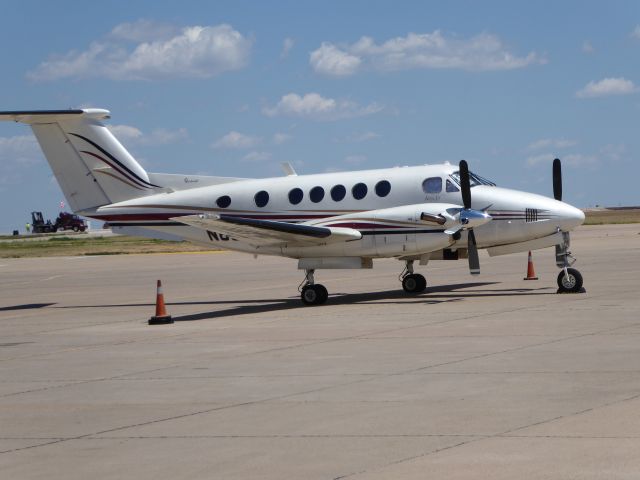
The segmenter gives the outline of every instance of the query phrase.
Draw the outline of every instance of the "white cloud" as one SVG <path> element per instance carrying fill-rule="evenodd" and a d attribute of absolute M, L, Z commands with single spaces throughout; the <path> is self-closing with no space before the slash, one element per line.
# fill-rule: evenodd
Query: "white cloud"
<path fill-rule="evenodd" d="M 242 149 L 246 149 L 251 148 L 261 143 L 262 139 L 258 137 L 246 135 L 236 131 L 232 131 L 215 141 L 212 145 L 213 148 Z"/>
<path fill-rule="evenodd" d="M 575 93 L 577 98 L 589 98 L 614 95 L 622 95 L 631 94 L 637 92 L 638 88 L 633 82 L 622 77 L 617 78 L 605 78 L 597 82 L 591 81 L 582 89 Z"/>
<path fill-rule="evenodd" d="M 364 142 L 379 138 L 380 135 L 374 132 L 368 131 L 364 132 L 355 134 L 348 138 L 349 141 L 356 142 Z"/>
<path fill-rule="evenodd" d="M 284 39 L 282 48 L 280 56 L 281 59 L 287 58 L 290 52 L 293 47 L 295 42 L 292 38 L 288 37 Z"/>
<path fill-rule="evenodd" d="M 162 128 L 155 129 L 148 134 L 145 134 L 137 128 L 127 125 L 108 125 L 107 127 L 117 139 L 129 145 L 156 146 L 161 145 L 165 145 L 178 142 L 188 138 L 188 131 L 184 128 L 180 128 L 176 130 L 170 130 Z"/>
<path fill-rule="evenodd" d="M 120 24 L 113 28 L 109 36 L 116 39 L 134 42 L 144 42 L 160 40 L 165 40 L 177 35 L 179 33 L 179 29 L 173 25 L 161 23 L 145 19 L 141 19 L 134 22 L 130 22 Z"/>
<path fill-rule="evenodd" d="M 10 137 L 0 137 L 0 164 L 5 166 L 12 165 L 29 165 L 39 163 L 42 158 L 42 154 L 35 137 L 32 135 L 19 135 Z"/>
<path fill-rule="evenodd" d="M 583 165 L 594 165 L 597 161 L 597 157 L 593 155 L 586 155 L 578 153 L 566 154 L 561 159 L 563 163 L 574 166 Z M 547 164 L 550 165 L 557 156 L 556 154 L 549 153 L 548 153 L 527 157 L 526 162 L 527 166 L 532 167 L 543 164 Z"/>
<path fill-rule="evenodd" d="M 310 64 L 317 73 L 335 76 L 351 75 L 363 69 L 379 71 L 393 71 L 411 69 L 460 69 L 477 71 L 517 69 L 534 64 L 546 63 L 546 59 L 533 51 L 523 58 L 511 53 L 503 42 L 495 35 L 483 33 L 465 40 L 455 36 L 446 36 L 437 30 L 431 33 L 416 34 L 410 33 L 403 37 L 396 37 L 377 45 L 371 37 L 364 36 L 352 44 L 338 45 L 328 42 L 322 42 L 321 46 L 310 54 Z"/>
<path fill-rule="evenodd" d="M 142 131 L 135 127 L 126 125 L 108 125 L 107 127 L 115 137 L 121 140 L 127 141 L 128 140 L 136 140 L 142 137 Z"/>
<path fill-rule="evenodd" d="M 365 163 L 367 159 L 367 157 L 363 155 L 350 155 L 344 158 L 344 162 L 350 165 L 359 165 Z"/>
<path fill-rule="evenodd" d="M 562 158 L 562 162 L 572 166 L 591 166 L 596 164 L 599 160 L 598 156 L 594 155 L 586 155 L 578 153 L 576 154 L 571 154 L 567 155 Z"/>
<path fill-rule="evenodd" d="M 252 151 L 245 155 L 242 159 L 243 161 L 252 162 L 256 162 L 265 161 L 269 160 L 272 156 L 270 153 L 262 151 Z"/>
<path fill-rule="evenodd" d="M 594 167 L 604 164 L 618 163 L 624 160 L 627 150 L 625 144 L 608 144 L 601 148 L 595 153 L 588 154 L 582 153 L 572 153 L 566 154 L 560 157 L 563 163 L 571 166 Z M 527 166 L 532 167 L 540 165 L 550 165 L 556 155 L 551 153 L 546 153 L 538 155 L 531 156 L 526 159 Z"/>
<path fill-rule="evenodd" d="M 126 41 L 161 35 L 155 25 L 151 25 L 136 39 L 134 24 L 122 24 L 115 27 L 109 38 L 91 43 L 85 51 L 71 51 L 63 55 L 52 56 L 26 75 L 29 79 L 35 81 L 48 81 L 66 78 L 84 78 L 97 77 L 115 80 L 150 80 L 160 78 L 209 78 L 227 71 L 237 70 L 245 66 L 248 62 L 252 41 L 248 39 L 228 25 L 186 27 L 172 37 L 140 42 L 132 48 Z"/>
<path fill-rule="evenodd" d="M 346 76 L 356 73 L 362 62 L 361 58 L 340 49 L 334 45 L 324 41 L 319 48 L 310 54 L 310 62 L 313 69 L 318 73 L 337 76 Z"/>
<path fill-rule="evenodd" d="M 372 103 L 366 106 L 360 106 L 355 102 L 348 100 L 338 100 L 331 98 L 326 98 L 317 93 L 309 93 L 302 96 L 295 93 L 290 93 L 283 96 L 274 107 L 264 107 L 262 111 L 266 116 L 286 116 L 308 118 L 318 120 L 333 120 L 345 118 L 351 118 L 373 114 L 381 111 L 383 107 L 376 103 Z"/>
<path fill-rule="evenodd" d="M 13 187 L 25 184 L 25 178 L 29 176 L 29 170 L 35 168 L 44 168 L 42 165 L 43 155 L 34 136 L 30 135 L 20 135 L 9 137 L 0 137 L 0 191 L 5 191 L 9 187 Z"/>
<path fill-rule="evenodd" d="M 177 130 L 170 130 L 162 128 L 158 128 L 153 130 L 149 135 L 144 137 L 145 144 L 152 145 L 166 145 L 188 139 L 188 131 L 184 128 L 180 128 Z"/>
<path fill-rule="evenodd" d="M 273 143 L 277 145 L 280 145 L 289 141 L 292 137 L 292 135 L 284 133 L 277 133 L 273 135 Z"/>
<path fill-rule="evenodd" d="M 595 52 L 595 50 L 591 43 L 587 40 L 585 40 L 582 45 L 582 51 L 585 53 L 590 54 Z"/>
<path fill-rule="evenodd" d="M 637 25 L 631 33 L 630 36 L 633 38 L 640 39 L 640 25 Z"/>
<path fill-rule="evenodd" d="M 528 145 L 527 150 L 537 150 L 545 148 L 566 148 L 577 145 L 577 141 L 566 139 L 550 139 L 540 139 Z"/>

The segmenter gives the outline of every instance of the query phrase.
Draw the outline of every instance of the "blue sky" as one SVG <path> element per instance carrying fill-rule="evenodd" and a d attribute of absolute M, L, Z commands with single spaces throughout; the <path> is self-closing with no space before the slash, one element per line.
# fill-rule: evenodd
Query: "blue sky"
<path fill-rule="evenodd" d="M 577 206 L 640 204 L 637 191 L 640 150 L 640 3 L 636 1 L 596 2 L 462 2 L 334 1 L 100 2 L 61 1 L 53 2 L 1 2 L 0 55 L 0 110 L 100 107 L 111 110 L 113 131 L 148 171 L 256 177 L 281 175 L 279 162 L 291 162 L 300 173 L 376 168 L 468 159 L 472 170 L 507 187 L 551 195 L 551 161 L 556 155 L 564 160 L 564 199 Z M 0 232 L 23 227 L 31 210 L 40 210 L 53 219 L 63 197 L 27 126 L 0 122 Z"/>

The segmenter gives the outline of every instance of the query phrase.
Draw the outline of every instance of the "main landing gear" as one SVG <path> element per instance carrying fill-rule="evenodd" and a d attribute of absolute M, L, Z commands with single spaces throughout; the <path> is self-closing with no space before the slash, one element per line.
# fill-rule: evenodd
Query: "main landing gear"
<path fill-rule="evenodd" d="M 399 277 L 403 288 L 405 292 L 410 293 L 419 293 L 423 292 L 426 288 L 427 284 L 425 277 L 423 275 L 414 273 L 413 264 L 414 260 L 407 260 L 405 269 L 402 272 Z"/>
<path fill-rule="evenodd" d="M 562 232 L 563 236 L 563 245 L 556 245 L 556 265 L 562 269 L 559 273 L 557 279 L 558 289 L 557 293 L 578 293 L 583 291 L 583 280 L 582 276 L 578 270 L 570 267 L 574 264 L 576 260 L 571 254 L 569 250 L 570 242 L 570 237 L 568 232 Z"/>
<path fill-rule="evenodd" d="M 305 270 L 305 278 L 301 284 L 299 290 L 301 293 L 301 299 L 304 304 L 310 306 L 319 305 L 325 303 L 328 298 L 328 291 L 322 284 L 315 284 L 314 277 L 314 269 Z"/>

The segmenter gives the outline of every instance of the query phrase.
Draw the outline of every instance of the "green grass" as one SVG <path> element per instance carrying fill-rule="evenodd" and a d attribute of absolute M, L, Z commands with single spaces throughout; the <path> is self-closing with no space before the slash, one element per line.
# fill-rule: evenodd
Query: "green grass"
<path fill-rule="evenodd" d="M 29 239 L 9 240 L 0 242 L 0 258 L 13 258 L 59 256 L 104 255 L 156 253 L 200 251 L 205 249 L 188 242 L 172 242 L 163 240 L 124 236 L 91 237 L 82 235 L 76 236 L 56 236 L 44 239 Z"/>

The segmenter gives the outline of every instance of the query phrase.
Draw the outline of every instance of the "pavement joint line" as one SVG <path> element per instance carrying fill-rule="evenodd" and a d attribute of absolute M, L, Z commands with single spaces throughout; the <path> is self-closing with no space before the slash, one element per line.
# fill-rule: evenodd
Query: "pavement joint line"
<path fill-rule="evenodd" d="M 599 409 L 633 400 L 640 398 L 640 393 L 632 396 L 583 409 L 579 411 L 539 421 L 526 425 L 511 429 L 501 433 L 472 438 L 468 440 L 455 445 L 445 447 L 391 462 L 385 465 L 376 467 L 375 470 L 381 470 L 390 466 L 434 455 L 443 451 L 488 439 L 500 438 L 507 439 L 520 437 L 510 435 L 511 433 L 537 426 L 550 423 L 566 418 L 582 415 Z M 369 472 L 366 469 L 361 471 L 351 473 L 335 478 L 346 478 Z M 631 439 L 639 438 L 634 435 Z M 535 437 L 525 437 L 528 438 L 537 438 Z M 585 437 L 588 438 L 596 438 L 594 437 Z M 557 438 L 552 436 L 549 438 Z"/>
<path fill-rule="evenodd" d="M 0 395 L 0 398 L 5 398 L 18 395 L 50 390 L 91 383 L 105 381 L 116 380 L 124 374 L 108 377 L 104 377 L 67 382 L 61 385 L 58 382 L 58 384 L 20 392 L 14 392 L 6 394 Z M 156 368 L 148 370 L 144 370 L 137 373 L 149 373 L 167 368 L 173 368 L 178 367 L 181 365 L 176 365 L 172 367 L 166 367 Z"/>
<path fill-rule="evenodd" d="M 295 392 L 262 399 L 243 402 L 215 407 L 188 413 L 142 422 L 135 424 L 126 425 L 91 433 L 55 440 L 40 444 L 30 446 L 20 447 L 3 451 L 0 451 L 0 454 L 13 453 L 19 451 L 41 447 L 73 440 L 77 440 L 92 437 L 96 437 L 102 434 L 125 430 L 131 428 L 146 426 L 172 420 L 180 419 L 227 409 L 257 404 L 298 395 L 314 393 L 332 388 L 360 383 L 368 379 L 361 379 L 356 381 L 345 382 L 341 384 L 320 387 L 300 392 Z"/>
<path fill-rule="evenodd" d="M 506 352 L 520 350 L 531 347 L 560 342 L 566 340 L 594 335 L 599 332 L 591 332 L 584 334 L 576 335 L 548 342 L 514 348 L 502 351 L 473 356 L 471 358 L 418 368 L 403 372 L 394 372 L 372 376 L 354 381 L 335 384 L 306 391 L 287 394 L 274 397 L 226 405 L 166 418 L 152 420 L 145 422 L 123 426 L 92 433 L 49 442 L 41 444 L 13 449 L 5 451 L 0 451 L 1 454 L 39 447 L 71 440 L 75 440 L 128 429 L 143 426 L 189 417 L 220 410 L 245 406 L 312 393 L 367 382 L 381 378 L 409 373 L 448 364 L 457 363 L 468 360 L 485 357 Z M 79 383 L 90 383 L 94 381 L 100 381 L 109 380 L 110 378 L 97 379 Z M 114 379 L 121 377 L 130 376 L 134 374 L 127 374 L 111 377 Z M 513 430 L 502 433 L 504 434 L 534 425 L 529 425 Z M 52 388 L 61 388 L 61 386 L 44 387 L 43 391 Z M 165 367 L 152 370 L 156 371 L 174 367 Z M 611 331 L 622 327 L 615 327 L 603 331 Z M 458 446 L 477 440 L 470 440 L 459 444 Z M 395 463 L 400 463 L 411 459 L 404 459 Z M 419 458 L 426 455 L 419 455 L 412 458 Z M 327 343 L 328 341 L 317 342 L 320 343 Z M 476 317 L 485 315 L 487 314 L 476 315 Z M 361 335 L 356 335 L 352 338 L 356 338 Z M 78 383 L 70 384 L 70 386 L 79 384 Z M 288 348 L 298 348 L 293 346 Z M 639 394 L 634 397 L 640 397 Z M 547 421 L 558 419 L 556 418 Z"/>
<path fill-rule="evenodd" d="M 334 377 L 366 376 L 371 377 L 381 375 L 378 373 L 364 372 L 360 373 L 320 374 L 277 374 L 255 375 L 201 375 L 184 377 L 182 376 L 119 378 L 113 379 L 120 381 L 154 381 L 177 380 L 226 379 L 257 378 L 290 378 L 307 377 L 311 378 Z M 406 375 L 573 375 L 577 374 L 594 375 L 619 375 L 623 374 L 636 375 L 640 372 L 639 370 L 601 371 L 592 371 L 486 371 L 463 372 L 457 371 L 413 372 Z M 25 383 L 23 382 L 4 382 L 0 381 L 0 383 Z M 45 382 L 40 380 L 32 382 Z"/>
<path fill-rule="evenodd" d="M 507 435 L 503 436 L 488 434 L 450 434 L 444 433 L 426 434 L 398 434 L 303 434 L 241 435 L 237 434 L 219 435 L 161 435 L 155 436 L 151 435 L 143 436 L 88 436 L 80 440 L 131 440 L 156 439 L 160 440 L 187 439 L 277 439 L 281 438 L 308 439 L 318 438 L 323 439 L 360 438 L 466 438 L 472 437 L 477 439 L 502 438 L 526 439 L 545 438 L 549 439 L 586 440 L 592 439 L 597 440 L 631 440 L 640 439 L 640 435 Z M 51 440 L 66 439 L 66 437 L 38 438 L 0 438 L 0 440 Z M 79 440 L 73 437 L 68 440 Z"/>
<path fill-rule="evenodd" d="M 527 310 L 527 306 L 520 308 L 472 315 L 454 319 L 450 319 L 437 322 L 429 322 L 416 325 L 387 329 L 376 332 L 369 332 L 365 334 L 329 339 L 324 339 L 319 341 L 281 347 L 231 356 L 225 356 L 221 358 L 237 358 L 276 351 L 288 350 L 303 347 L 323 344 L 337 341 L 341 341 L 357 339 L 366 335 L 375 335 L 425 326 L 436 325 L 467 319 L 475 318 L 479 318 L 497 313 L 512 313 L 516 311 Z M 487 357 L 492 355 L 521 350 L 527 348 L 560 342 L 566 340 L 597 334 L 600 332 L 589 332 L 591 333 L 582 334 L 575 336 L 565 337 L 547 342 L 516 347 L 498 352 L 490 352 L 468 358 L 455 360 L 438 364 L 422 367 L 405 372 L 392 373 L 376 376 L 374 375 L 372 379 L 377 377 L 382 378 L 387 375 L 400 375 L 413 373 L 432 368 L 459 363 L 470 360 Z M 54 389 L 63 388 L 83 384 L 108 380 L 116 380 L 122 377 L 129 377 L 138 373 L 130 373 L 107 378 L 89 379 L 79 382 L 74 382 L 62 385 L 56 385 L 1 395 L 0 398 Z M 640 321 L 632 324 L 605 330 L 603 332 L 613 331 L 619 329 L 640 324 Z M 151 370 L 152 371 L 158 371 L 172 368 L 183 367 L 192 362 L 182 365 L 177 365 Z M 180 336 L 184 334 L 178 334 L 175 336 Z"/>
<path fill-rule="evenodd" d="M 591 298 L 584 296 L 587 298 L 573 298 L 569 300 L 573 300 L 575 301 L 570 301 L 565 303 L 570 307 L 565 310 L 571 310 L 576 311 L 579 309 L 572 308 L 571 305 L 576 305 L 575 300 L 580 301 L 587 301 L 589 305 L 594 303 L 592 302 L 588 301 L 593 299 L 593 297 Z M 591 332 L 593 333 L 588 333 L 583 335 L 579 335 L 573 338 L 576 338 L 582 336 L 594 335 L 598 335 L 598 333 L 595 333 Z M 387 375 L 392 375 L 390 374 L 380 374 L 376 376 L 382 378 Z M 168 368 L 172 368 L 170 367 L 163 367 L 159 369 L 156 370 L 162 370 Z M 424 372 L 425 374 L 434 373 L 440 373 L 438 372 Z M 189 362 L 185 362 L 185 365 L 188 365 L 193 362 L 187 361 Z M 332 386 L 326 387 L 328 388 L 339 387 L 336 385 Z M 630 327 L 628 326 L 622 326 L 624 327 L 618 327 L 621 329 Z M 600 333 L 600 335 L 607 335 L 607 333 Z M 609 294 L 608 299 L 611 299 L 611 296 Z M 563 301 L 567 300 L 564 298 L 560 300 Z M 522 310 L 527 310 L 527 308 L 522 308 L 524 309 L 519 309 Z M 600 296 L 596 296 L 596 298 L 601 297 L 601 294 Z M 564 341 L 561 339 L 557 340 L 560 341 Z M 567 339 L 571 338 L 573 337 L 567 337 Z M 120 379 L 117 377 L 115 377 L 115 379 Z M 529 311 L 533 310 L 534 309 L 529 309 Z M 451 447 L 447 447 L 447 449 L 449 448 L 453 448 Z M 484 314 L 487 315 L 491 315 L 489 314 Z M 522 347 L 525 348 L 529 348 L 527 347 Z M 84 437 L 87 438 L 91 438 L 89 437 Z M 116 438 L 120 438 L 118 437 L 113 437 Z M 110 322 L 108 323 L 112 323 L 114 322 Z M 501 352 L 497 352 L 495 353 L 499 353 Z M 525 372 L 523 373 L 527 373 L 529 372 Z M 550 373 L 554 373 L 556 372 L 552 372 Z M 514 436 L 514 438 L 518 438 L 516 437 Z M 488 438 L 490 437 L 486 437 L 484 438 Z M 451 320 L 455 321 L 454 319 Z M 556 303 L 558 302 L 553 302 Z M 329 341 L 331 340 L 326 340 Z M 492 372 L 487 372 L 490 373 Z M 375 376 L 377 375 L 372 375 Z M 128 380 L 130 379 L 125 379 Z"/>

